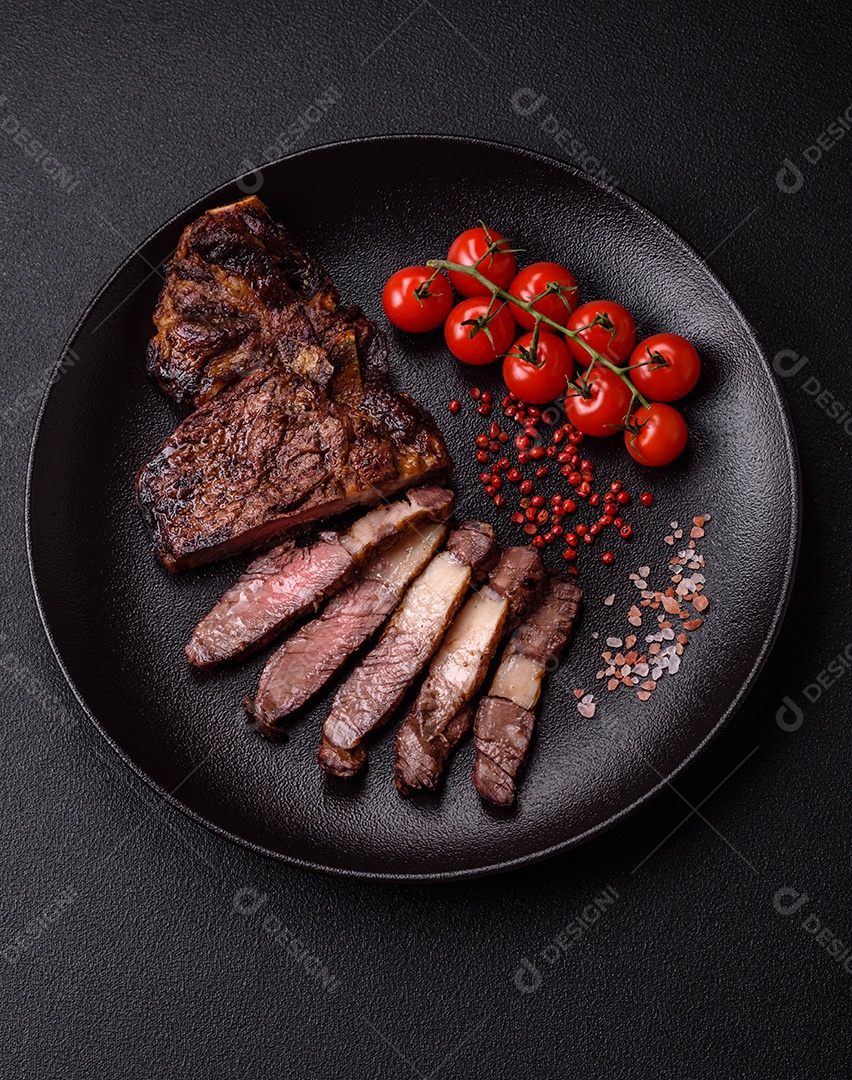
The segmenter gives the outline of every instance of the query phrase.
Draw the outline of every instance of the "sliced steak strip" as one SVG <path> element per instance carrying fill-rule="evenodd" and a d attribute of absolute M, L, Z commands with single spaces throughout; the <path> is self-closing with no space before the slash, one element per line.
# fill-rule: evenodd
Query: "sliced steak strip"
<path fill-rule="evenodd" d="M 231 659 L 263 645 L 297 617 L 317 608 L 323 601 L 353 580 L 359 567 L 366 559 L 390 546 L 402 530 L 409 529 L 425 521 L 443 521 L 451 514 L 454 503 L 454 493 L 439 487 L 426 487 L 411 490 L 405 499 L 378 507 L 357 521 L 344 533 L 323 532 L 316 543 L 302 548 L 282 545 L 256 559 L 196 627 L 186 648 L 187 658 L 192 665 L 204 667 Z"/>
<path fill-rule="evenodd" d="M 459 716 L 481 686 L 500 640 L 526 613 L 535 598 L 544 574 L 544 566 L 533 548 L 509 548 L 505 552 L 485 587 L 468 602 L 455 618 L 431 664 L 429 672 L 411 711 L 403 722 L 397 736 L 395 777 L 399 790 L 404 793 L 414 790 L 434 790 L 440 783 L 450 751 L 464 732 L 464 715 Z"/>
<path fill-rule="evenodd" d="M 571 637 L 582 597 L 582 591 L 573 579 L 555 575 L 550 578 L 540 604 L 507 644 L 487 697 L 480 702 L 474 724 L 476 751 L 473 779 L 477 791 L 484 800 L 500 806 L 512 805 L 516 794 L 516 778 L 526 759 L 535 723 L 534 710 L 549 663 L 557 662 Z"/>
<path fill-rule="evenodd" d="M 516 789 L 515 778 L 525 759 L 533 732 L 535 720 L 534 712 L 502 698 L 487 696 L 480 701 L 475 718 L 475 732 L 476 754 L 474 770 L 474 784 L 479 795 L 485 800 L 499 806 L 509 806 L 514 802 Z"/>
<path fill-rule="evenodd" d="M 338 691 L 331 711 L 325 722 L 318 760 L 325 772 L 347 778 L 362 770 L 366 761 L 365 737 L 388 721 L 416 677 L 438 646 L 445 631 L 463 600 L 473 576 L 493 566 L 498 550 L 491 527 L 474 521 L 467 522 L 451 534 L 446 551 L 434 558 L 410 587 L 379 642 Z"/>
<path fill-rule="evenodd" d="M 257 720 L 261 731 L 269 736 L 279 733 L 283 726 L 282 721 L 319 691 L 350 655 L 363 645 L 382 625 L 398 604 L 409 582 L 417 576 L 444 541 L 447 531 L 444 525 L 432 524 L 406 534 L 395 546 L 368 565 L 357 580 L 331 600 L 318 617 L 306 624 L 279 647 L 264 668 L 255 698 L 245 698 L 244 705 L 248 713 Z"/>

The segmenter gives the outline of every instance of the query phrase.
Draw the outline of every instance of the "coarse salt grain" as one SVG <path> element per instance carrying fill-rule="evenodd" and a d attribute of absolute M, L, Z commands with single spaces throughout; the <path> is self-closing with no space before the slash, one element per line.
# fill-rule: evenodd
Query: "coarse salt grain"
<path fill-rule="evenodd" d="M 628 634 L 623 638 L 613 635 L 605 639 L 608 649 L 600 654 L 607 666 L 599 670 L 595 676 L 597 680 L 606 679 L 607 691 L 614 691 L 621 685 L 635 689 L 640 700 L 648 701 L 664 674 L 674 675 L 679 671 L 684 650 L 690 639 L 685 631 L 699 628 L 704 620 L 695 617 L 681 602 L 691 604 L 696 612 L 705 611 L 710 601 L 701 594 L 706 580 L 701 571 L 705 564 L 704 557 L 696 549 L 695 541 L 704 535 L 703 526 L 710 515 L 696 515 L 693 519 L 688 546 L 669 559 L 670 584 L 662 591 L 655 591 L 647 586 L 652 572 L 650 566 L 642 566 L 627 575 L 641 594 L 640 605 L 657 611 L 658 632 L 645 635 L 647 654 L 640 655 L 633 648 L 637 640 L 635 634 Z M 578 699 L 578 710 L 586 717 L 593 716 L 596 708 L 593 695 L 579 689 L 574 692 Z M 642 610 L 636 603 L 630 603 L 626 613 L 627 620 L 634 629 L 642 626 Z M 684 535 L 684 529 L 676 520 L 671 522 L 673 535 L 664 536 L 664 542 L 671 547 Z M 612 607 L 617 595 L 611 592 L 603 601 L 604 606 Z M 592 632 L 593 639 L 598 640 L 598 632 Z"/>

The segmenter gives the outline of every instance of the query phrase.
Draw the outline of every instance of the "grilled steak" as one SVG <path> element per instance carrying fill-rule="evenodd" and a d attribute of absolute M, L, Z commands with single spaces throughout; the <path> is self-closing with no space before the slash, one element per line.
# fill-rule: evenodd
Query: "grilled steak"
<path fill-rule="evenodd" d="M 276 542 L 296 529 L 356 505 L 370 505 L 411 485 L 444 477 L 453 465 L 433 419 L 409 396 L 391 391 L 385 335 L 356 308 L 343 308 L 325 270 L 271 217 L 259 199 L 252 198 L 206 213 L 184 231 L 154 316 L 159 331 L 149 345 L 148 370 L 179 403 L 200 406 L 139 470 L 137 500 L 152 532 L 155 549 L 168 569 L 177 570 Z"/>
<path fill-rule="evenodd" d="M 487 697 L 483 698 L 476 713 L 474 728 L 476 751 L 473 779 L 477 791 L 484 800 L 500 806 L 512 805 L 516 792 L 516 778 L 526 759 L 535 721 L 534 709 L 549 662 L 558 661 L 572 634 L 582 595 L 580 588 L 572 579 L 554 575 L 550 579 L 540 604 L 507 644 Z"/>
<path fill-rule="evenodd" d="M 304 346 L 299 353 L 308 375 L 301 379 L 278 368 L 257 370 L 188 417 L 138 473 L 137 500 L 150 528 L 157 553 L 168 569 L 179 570 L 274 542 L 306 524 L 338 514 L 357 505 L 372 505 L 416 483 L 447 474 L 451 464 L 440 436 L 422 416 L 422 428 L 412 443 L 395 444 L 386 425 L 376 423 L 366 412 L 330 402 L 317 376 L 330 374 L 322 349 Z"/>
<path fill-rule="evenodd" d="M 300 615 L 317 608 L 323 601 L 353 580 L 359 567 L 369 558 L 390 546 L 401 531 L 425 521 L 444 521 L 452 511 L 455 497 L 452 492 L 437 486 L 414 489 L 403 500 L 378 507 L 357 521 L 345 533 L 324 532 L 316 543 L 301 549 L 284 544 L 254 560 L 232 588 L 228 590 L 196 627 L 186 648 L 189 663 L 204 667 L 239 656 L 264 644 Z"/>
<path fill-rule="evenodd" d="M 199 407 L 227 386 L 263 365 L 281 363 L 288 370 L 294 365 L 287 344 L 294 341 L 322 346 L 329 352 L 335 375 L 332 398 L 344 401 L 363 392 L 358 362 L 363 366 L 367 391 L 387 378 L 385 347 L 381 334 L 357 307 L 342 307 L 328 272 L 285 227 L 273 220 L 263 202 L 253 195 L 240 201 L 205 212 L 182 233 L 153 317 L 157 332 L 148 345 L 147 369 L 167 393 L 185 407 Z"/>
<path fill-rule="evenodd" d="M 158 332 L 148 345 L 148 371 L 171 397 L 184 406 L 196 407 L 215 396 L 221 389 L 258 367 L 281 356 L 282 345 L 291 340 L 320 344 L 309 310 L 321 307 L 332 313 L 338 306 L 338 296 L 325 270 L 303 250 L 285 228 L 273 221 L 263 203 L 254 196 L 207 212 L 191 224 L 182 233 L 153 317 Z"/>
<path fill-rule="evenodd" d="M 479 689 L 501 638 L 526 613 L 541 584 L 545 569 L 534 548 L 511 548 L 506 550 L 486 586 L 470 600 L 455 618 L 431 664 L 429 672 L 411 711 L 403 722 L 397 736 L 395 774 L 397 786 L 403 794 L 413 790 L 434 790 L 442 779 L 449 753 L 464 733 L 470 718 L 463 710 Z"/>
<path fill-rule="evenodd" d="M 319 616 L 305 625 L 279 647 L 264 668 L 255 698 L 243 701 L 247 712 L 259 722 L 260 730 L 268 735 L 276 735 L 283 726 L 282 721 L 318 691 L 348 658 L 378 630 L 395 608 L 410 581 L 417 576 L 446 538 L 446 526 L 433 524 L 409 533 L 392 548 L 369 564 L 355 582 L 331 600 Z"/>
<path fill-rule="evenodd" d="M 472 577 L 494 565 L 498 550 L 490 526 L 475 522 L 467 522 L 451 534 L 446 551 L 434 558 L 409 589 L 379 642 L 338 691 L 331 712 L 326 719 L 318 759 L 323 770 L 337 776 L 349 777 L 361 770 L 366 762 L 365 737 L 388 721 L 417 675 L 438 646 L 445 631 L 465 596 Z"/>

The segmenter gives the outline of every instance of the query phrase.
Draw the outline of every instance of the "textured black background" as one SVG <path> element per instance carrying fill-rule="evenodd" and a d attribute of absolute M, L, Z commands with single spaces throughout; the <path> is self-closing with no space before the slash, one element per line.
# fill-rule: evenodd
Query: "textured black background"
<path fill-rule="evenodd" d="M 850 104 L 850 17 L 839 8 L 670 4 L 637 15 L 595 1 L 577 6 L 435 3 L 213 6 L 191 2 L 143 11 L 102 3 L 6 7 L 0 112 L 31 132 L 81 182 L 70 193 L 0 131 L 2 278 L 0 334 L 6 377 L 0 421 L 4 607 L 0 936 L 5 1077 L 633 1077 L 848 1076 L 851 976 L 802 924 L 852 944 L 848 699 L 852 678 L 839 678 L 811 705 L 803 692 L 851 640 L 847 527 L 851 439 L 803 387 L 819 384 L 852 408 L 849 213 L 851 131 L 811 166 L 802 154 Z M 802 455 L 806 528 L 797 585 L 781 639 L 747 704 L 706 755 L 665 794 L 622 827 L 573 854 L 517 874 L 453 886 L 375 886 L 297 872 L 233 848 L 158 803 L 85 722 L 49 651 L 31 595 L 23 536 L 25 470 L 40 381 L 96 288 L 154 226 L 255 160 L 333 83 L 341 98 L 292 148 L 358 135 L 415 130 L 471 134 L 564 155 L 539 122 L 551 111 L 620 182 L 690 240 L 728 282 L 773 355 L 791 349 L 809 362 L 785 383 Z M 547 946 L 607 886 L 620 897 L 566 954 Z M 269 933 L 274 916 L 336 980 L 329 984 Z M 523 118 L 511 106 L 512 91 L 528 85 L 549 96 L 540 113 Z M 804 708 L 801 727 L 784 732 L 775 717 L 785 695 Z M 801 190 L 786 195 L 775 182 L 785 157 L 803 170 Z M 538 990 L 519 993 L 514 976 L 525 956 L 542 972 Z M 772 898 L 782 886 L 808 894 L 797 913 L 780 915 Z"/>

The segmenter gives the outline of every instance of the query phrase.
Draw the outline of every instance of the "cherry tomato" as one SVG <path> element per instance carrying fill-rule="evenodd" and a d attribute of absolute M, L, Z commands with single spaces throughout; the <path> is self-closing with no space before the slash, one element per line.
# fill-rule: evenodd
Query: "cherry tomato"
<path fill-rule="evenodd" d="M 550 402 L 565 393 L 567 382 L 573 372 L 573 364 L 570 352 L 562 339 L 554 334 L 542 331 L 539 335 L 535 357 L 530 355 L 533 333 L 528 333 L 517 340 L 503 361 L 503 377 L 509 391 L 522 401 L 532 404 L 542 404 Z"/>
<path fill-rule="evenodd" d="M 631 416 L 630 429 L 625 431 L 625 444 L 629 453 L 634 459 L 642 464 L 653 466 L 661 466 L 670 463 L 683 451 L 687 441 L 687 426 L 681 414 L 670 405 L 652 402 L 648 408 L 641 407 Z"/>
<path fill-rule="evenodd" d="M 508 290 L 513 295 L 524 301 L 533 302 L 533 309 L 563 326 L 567 325 L 567 321 L 577 306 L 578 296 L 575 278 L 567 268 L 552 262 L 539 262 L 526 267 L 519 272 L 511 283 Z M 513 304 L 512 313 L 520 327 L 530 330 L 534 328 L 535 316 Z"/>
<path fill-rule="evenodd" d="M 598 352 L 614 363 L 624 363 L 635 346 L 636 331 L 634 319 L 623 306 L 611 301 L 601 300 L 584 304 L 575 310 L 567 324 L 569 329 L 580 332 L 580 337 Z M 590 355 L 580 342 L 568 338 L 568 345 L 576 361 L 583 366 L 588 366 Z"/>
<path fill-rule="evenodd" d="M 391 322 L 400 329 L 411 332 L 422 332 L 434 329 L 442 323 L 450 312 L 453 302 L 452 289 L 447 278 L 440 273 L 430 282 L 434 272 L 425 266 L 409 266 L 391 275 L 383 289 L 382 302 L 385 313 Z"/>
<path fill-rule="evenodd" d="M 596 436 L 612 435 L 623 427 L 632 398 L 631 391 L 623 379 L 600 365 L 595 365 L 590 374 L 579 381 L 580 393 L 569 387 L 565 402 L 566 411 L 571 424 L 585 435 Z"/>
<path fill-rule="evenodd" d="M 700 372 L 700 362 L 697 351 L 689 341 L 675 334 L 661 333 L 645 339 L 634 349 L 630 360 L 632 381 L 639 391 L 647 397 L 663 402 L 675 401 L 691 391 L 697 382 Z"/>
<path fill-rule="evenodd" d="M 447 318 L 444 328 L 445 340 L 452 353 L 460 360 L 468 364 L 479 365 L 490 363 L 510 349 L 515 332 L 515 324 L 507 304 L 500 302 L 492 303 L 492 297 L 479 296 L 464 300 L 454 307 Z"/>
<path fill-rule="evenodd" d="M 448 261 L 469 266 L 478 265 L 478 269 L 489 282 L 506 290 L 516 274 L 516 262 L 514 254 L 509 250 L 511 244 L 495 231 L 482 226 L 463 231 L 453 242 L 448 253 Z M 452 284 L 461 295 L 471 297 L 483 295 L 484 286 L 472 277 L 458 272 L 449 271 L 449 277 Z"/>

